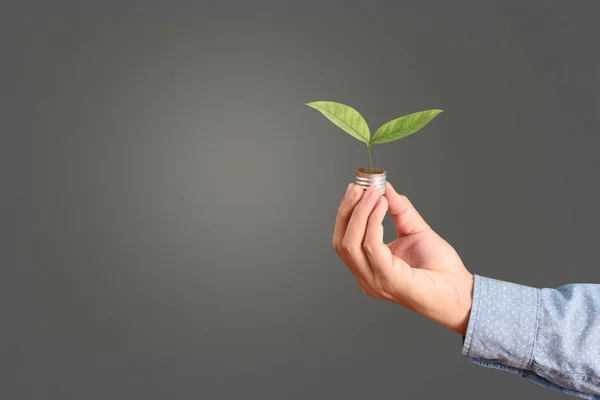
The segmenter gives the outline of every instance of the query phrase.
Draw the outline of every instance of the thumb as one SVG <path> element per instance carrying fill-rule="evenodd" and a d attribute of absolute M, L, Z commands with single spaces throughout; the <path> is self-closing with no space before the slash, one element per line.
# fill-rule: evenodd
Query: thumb
<path fill-rule="evenodd" d="M 420 232 L 431 230 L 429 226 L 414 207 L 410 201 L 406 196 L 397 193 L 393 187 L 389 182 L 386 182 L 386 190 L 384 195 L 388 202 L 388 211 L 392 217 L 397 231 L 398 237 L 406 236 Z"/>

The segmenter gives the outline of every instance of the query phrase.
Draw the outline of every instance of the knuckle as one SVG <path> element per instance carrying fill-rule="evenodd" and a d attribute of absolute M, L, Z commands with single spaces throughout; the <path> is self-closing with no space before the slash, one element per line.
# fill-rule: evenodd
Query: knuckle
<path fill-rule="evenodd" d="M 370 241 L 366 240 L 363 242 L 363 246 L 362 246 L 364 250 L 367 254 L 373 254 L 375 250 L 375 245 Z"/>
<path fill-rule="evenodd" d="M 341 251 L 348 254 L 352 252 L 353 247 L 353 243 L 346 239 L 344 239 L 341 241 L 341 245 L 339 246 Z"/>

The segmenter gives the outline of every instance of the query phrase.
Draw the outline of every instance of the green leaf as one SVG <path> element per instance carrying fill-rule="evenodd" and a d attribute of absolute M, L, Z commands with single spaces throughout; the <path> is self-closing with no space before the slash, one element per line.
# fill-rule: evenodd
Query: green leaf
<path fill-rule="evenodd" d="M 305 104 L 319 111 L 332 122 L 337 126 L 355 138 L 363 142 L 368 143 L 370 138 L 370 131 L 366 121 L 358 111 L 351 107 L 340 103 L 325 101 L 318 101 L 314 102 Z"/>
<path fill-rule="evenodd" d="M 378 144 L 390 142 L 399 139 L 403 138 L 416 132 L 425 126 L 443 110 L 435 109 L 418 112 L 406 115 L 388 122 L 381 126 L 372 137 L 371 144 Z"/>

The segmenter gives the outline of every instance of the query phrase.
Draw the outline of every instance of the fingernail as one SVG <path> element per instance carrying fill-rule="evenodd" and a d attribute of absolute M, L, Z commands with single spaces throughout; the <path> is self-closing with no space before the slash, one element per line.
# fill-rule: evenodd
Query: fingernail
<path fill-rule="evenodd" d="M 355 196 L 354 186 L 351 182 L 348 186 L 344 197 L 345 197 L 346 200 L 352 200 Z"/>

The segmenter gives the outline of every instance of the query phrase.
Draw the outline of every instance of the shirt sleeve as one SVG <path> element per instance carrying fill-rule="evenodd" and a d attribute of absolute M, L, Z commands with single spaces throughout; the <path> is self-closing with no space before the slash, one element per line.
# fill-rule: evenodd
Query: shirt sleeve
<path fill-rule="evenodd" d="M 568 284 L 555 289 L 549 288 L 536 288 L 475 275 L 472 309 L 461 353 L 476 364 L 513 373 L 545 387 L 578 397 L 595 400 L 600 400 L 600 285 L 588 284 Z"/>

